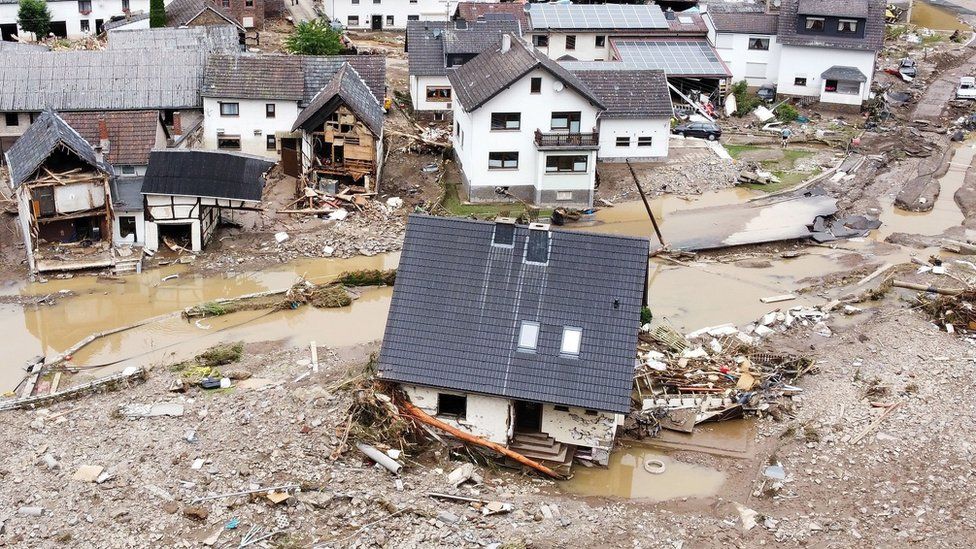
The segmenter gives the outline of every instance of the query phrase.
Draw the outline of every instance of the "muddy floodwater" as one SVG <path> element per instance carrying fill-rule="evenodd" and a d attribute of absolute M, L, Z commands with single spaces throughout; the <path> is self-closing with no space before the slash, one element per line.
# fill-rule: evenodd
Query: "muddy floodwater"
<path fill-rule="evenodd" d="M 966 31 L 971 31 L 972 29 L 960 20 L 951 11 L 923 2 L 915 1 L 912 6 L 910 23 L 923 27 L 935 30 L 942 30 L 951 31 L 955 30 Z"/>
<path fill-rule="evenodd" d="M 124 282 L 107 281 L 88 276 L 31 284 L 18 284 L 4 288 L 4 294 L 46 295 L 68 290 L 78 295 L 57 300 L 56 304 L 27 307 L 0 305 L 0 331 L 5 351 L 5 366 L 0 369 L 0 389 L 9 390 L 21 380 L 23 364 L 36 355 L 54 356 L 90 335 L 165 315 L 169 317 L 101 339 L 83 349 L 71 359 L 72 365 L 83 367 L 110 365 L 98 372 L 104 373 L 130 365 L 151 364 L 188 358 L 208 347 L 224 341 L 265 341 L 282 340 L 304 345 L 313 340 L 322 345 L 341 346 L 373 341 L 382 337 L 392 292 L 390 288 L 365 290 L 352 306 L 340 309 L 319 309 L 304 307 L 294 311 L 246 311 L 189 323 L 177 314 L 186 307 L 220 298 L 233 297 L 261 291 L 289 288 L 301 275 L 314 282 L 328 281 L 345 271 L 361 269 L 387 269 L 396 267 L 400 254 L 385 254 L 376 256 L 347 259 L 322 259 L 298 261 L 263 271 L 232 273 L 216 276 L 187 274 L 184 267 L 169 267 L 123 277 Z"/>

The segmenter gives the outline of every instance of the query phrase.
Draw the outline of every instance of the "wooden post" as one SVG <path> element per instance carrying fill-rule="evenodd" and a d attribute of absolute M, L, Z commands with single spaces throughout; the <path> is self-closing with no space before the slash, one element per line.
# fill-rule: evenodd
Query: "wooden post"
<path fill-rule="evenodd" d="M 644 205 L 660 243 L 662 247 L 668 247 L 664 240 L 649 203 L 645 194 L 641 186 L 636 173 L 630 161 L 628 159 L 626 162 L 630 170 L 635 184 L 639 192 Z"/>

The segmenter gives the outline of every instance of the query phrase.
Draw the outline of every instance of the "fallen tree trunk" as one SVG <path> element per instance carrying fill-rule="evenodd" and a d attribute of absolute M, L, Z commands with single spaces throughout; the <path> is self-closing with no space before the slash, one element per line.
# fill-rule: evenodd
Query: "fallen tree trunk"
<path fill-rule="evenodd" d="M 960 295 L 965 290 L 959 289 L 937 288 L 932 286 L 928 286 L 923 284 L 912 283 L 904 281 L 894 280 L 891 286 L 902 288 L 915 290 L 919 291 L 936 293 L 942 295 L 953 296 Z"/>
<path fill-rule="evenodd" d="M 458 439 L 490 449 L 556 479 L 564 479 L 564 477 L 547 467 L 505 447 L 463 431 L 440 421 L 432 417 L 408 401 L 402 400 L 399 404 L 408 414 L 425 424 L 435 427 L 450 434 Z"/>

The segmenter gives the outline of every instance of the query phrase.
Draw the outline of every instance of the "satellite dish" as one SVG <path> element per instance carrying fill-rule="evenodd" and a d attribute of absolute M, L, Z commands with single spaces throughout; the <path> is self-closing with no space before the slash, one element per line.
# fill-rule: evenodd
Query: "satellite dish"
<path fill-rule="evenodd" d="M 560 81 L 556 80 L 553 84 L 553 89 L 557 92 L 561 92 L 564 88 L 564 84 Z"/>

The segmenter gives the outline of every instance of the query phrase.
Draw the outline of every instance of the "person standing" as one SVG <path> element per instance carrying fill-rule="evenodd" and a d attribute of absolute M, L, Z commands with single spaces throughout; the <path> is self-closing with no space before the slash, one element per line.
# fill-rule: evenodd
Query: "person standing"
<path fill-rule="evenodd" d="M 786 148 L 792 133 L 789 128 L 784 128 L 781 132 L 781 147 Z"/>

